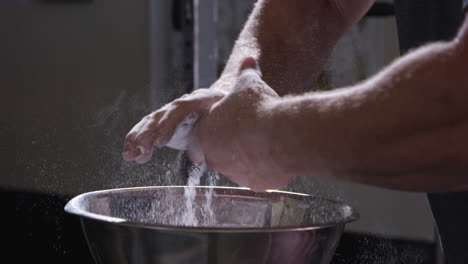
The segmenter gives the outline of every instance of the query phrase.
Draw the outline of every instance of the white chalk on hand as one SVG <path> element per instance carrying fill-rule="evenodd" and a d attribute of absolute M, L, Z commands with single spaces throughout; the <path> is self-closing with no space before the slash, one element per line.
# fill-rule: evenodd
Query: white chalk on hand
<path fill-rule="evenodd" d="M 136 157 L 138 158 L 142 156 L 146 153 L 145 148 L 142 146 L 137 146 L 137 150 L 141 151 L 140 152 L 140 154 Z"/>
<path fill-rule="evenodd" d="M 199 117 L 196 113 L 190 113 L 178 126 L 174 134 L 170 140 L 166 145 L 168 147 L 179 150 L 187 150 L 190 143 L 191 134 L 195 124 L 198 121 Z"/>

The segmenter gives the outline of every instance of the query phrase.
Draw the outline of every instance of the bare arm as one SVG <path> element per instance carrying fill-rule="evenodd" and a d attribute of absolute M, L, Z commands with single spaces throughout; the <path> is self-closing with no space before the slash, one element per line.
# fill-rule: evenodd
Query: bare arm
<path fill-rule="evenodd" d="M 124 144 L 123 155 L 126 160 L 141 163 L 146 163 L 151 159 L 153 146 L 162 147 L 168 145 L 178 145 L 186 147 L 186 142 L 171 142 L 178 125 L 189 116 L 200 116 L 215 103 L 222 99 L 227 93 L 233 89 L 236 82 L 238 69 L 243 59 L 247 57 L 252 57 L 259 61 L 263 69 L 264 79 L 280 94 L 304 92 L 312 84 L 339 37 L 367 10 L 372 0 L 259 0 L 236 43 L 231 56 L 220 79 L 209 89 L 200 89 L 189 95 L 175 100 L 164 107 L 148 115 L 135 125 L 126 137 Z"/>
<path fill-rule="evenodd" d="M 370 80 L 352 87 L 330 92 L 280 99 L 267 103 L 268 112 L 272 113 L 273 129 L 270 127 L 272 142 L 270 152 L 285 174 L 298 175 L 326 176 L 369 184 L 377 186 L 414 191 L 442 191 L 455 190 L 468 186 L 468 20 L 455 41 L 445 43 L 436 43 L 422 48 L 398 60 L 385 70 Z M 275 125 L 275 120 L 281 120 L 281 125 Z"/>
<path fill-rule="evenodd" d="M 231 90 L 242 60 L 248 57 L 252 57 L 258 61 L 263 74 L 263 79 L 281 95 L 292 93 L 303 93 L 312 85 L 341 35 L 361 17 L 370 6 L 374 0 L 295 0 L 291 1 L 277 0 L 259 0 L 236 43 L 230 58 L 220 79 L 214 86 L 226 90 Z"/>

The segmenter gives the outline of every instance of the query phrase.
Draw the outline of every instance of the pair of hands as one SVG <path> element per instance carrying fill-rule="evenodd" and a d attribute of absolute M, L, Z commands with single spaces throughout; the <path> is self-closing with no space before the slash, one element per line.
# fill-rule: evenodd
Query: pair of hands
<path fill-rule="evenodd" d="M 259 190 L 282 187 L 289 182 L 290 178 L 283 175 L 276 169 L 275 161 L 271 154 L 272 144 L 271 132 L 274 127 L 274 121 L 269 106 L 280 96 L 262 80 L 260 69 L 255 59 L 247 57 L 242 63 L 234 83 L 217 83 L 212 89 L 199 89 L 189 95 L 185 95 L 143 118 L 128 134 L 125 139 L 123 154 L 125 160 L 134 161 L 141 164 L 148 162 L 151 158 L 154 147 L 160 148 L 170 145 L 186 150 L 190 159 L 195 163 L 205 162 L 208 168 L 219 172 L 240 185 Z M 176 132 L 185 121 L 187 126 L 198 118 L 193 128 L 187 138 L 174 142 Z M 229 85 L 233 89 L 228 93 L 215 89 L 217 85 Z"/>

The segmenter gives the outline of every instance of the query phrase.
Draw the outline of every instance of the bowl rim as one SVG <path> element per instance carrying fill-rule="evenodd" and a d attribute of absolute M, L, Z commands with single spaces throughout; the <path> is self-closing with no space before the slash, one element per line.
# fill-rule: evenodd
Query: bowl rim
<path fill-rule="evenodd" d="M 255 192 L 249 188 L 243 187 L 209 186 L 144 186 L 140 187 L 118 188 L 87 192 L 76 196 L 67 203 L 64 209 L 67 213 L 78 216 L 83 220 L 87 219 L 119 225 L 138 228 L 171 231 L 197 232 L 212 233 L 247 233 L 280 232 L 303 231 L 329 228 L 343 226 L 351 222 L 356 221 L 360 218 L 360 214 L 352 207 L 345 203 L 322 197 L 303 193 L 275 190 L 266 190 L 263 192 Z M 203 189 L 232 190 L 245 191 L 251 193 L 255 193 L 255 196 L 263 196 L 269 194 L 274 194 L 290 196 L 298 196 L 316 198 L 345 207 L 349 210 L 349 214 L 340 221 L 329 222 L 325 224 L 321 224 L 312 226 L 295 226 L 273 227 L 257 228 L 259 227 L 204 227 L 182 226 L 143 223 L 113 216 L 109 216 L 93 213 L 83 209 L 79 206 L 80 202 L 90 196 L 95 196 L 100 194 L 129 191 L 149 190 L 154 189 L 168 189 L 170 188 L 188 188 Z"/>

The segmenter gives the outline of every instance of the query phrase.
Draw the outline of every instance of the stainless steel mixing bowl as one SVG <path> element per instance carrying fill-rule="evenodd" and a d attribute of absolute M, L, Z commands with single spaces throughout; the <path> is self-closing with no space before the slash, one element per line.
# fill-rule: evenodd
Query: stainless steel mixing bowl
<path fill-rule="evenodd" d="M 80 217 L 83 229 L 96 263 L 105 264 L 147 264 L 152 263 L 177 264 L 182 263 L 209 264 L 220 263 L 251 264 L 268 263 L 292 263 L 296 264 L 329 263 L 332 257 L 346 223 L 357 220 L 358 214 L 353 208 L 341 203 L 309 195 L 278 191 L 256 192 L 243 188 L 213 187 L 193 187 L 176 186 L 172 187 L 147 187 L 109 190 L 86 193 L 73 198 L 66 206 L 65 210 Z M 188 214 L 187 199 L 183 194 L 193 188 L 195 199 L 192 205 L 194 214 Z M 184 221 L 192 216 L 192 222 Z"/>

